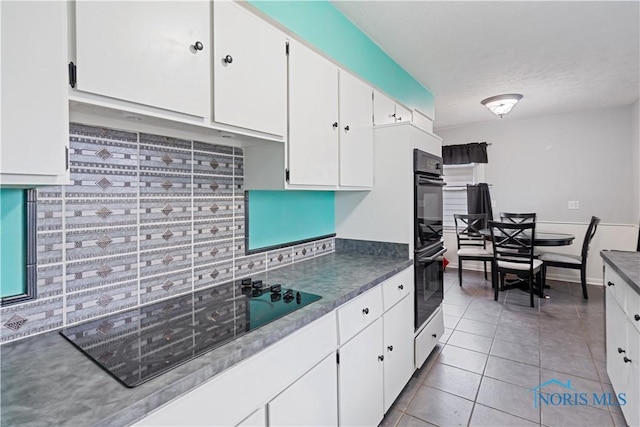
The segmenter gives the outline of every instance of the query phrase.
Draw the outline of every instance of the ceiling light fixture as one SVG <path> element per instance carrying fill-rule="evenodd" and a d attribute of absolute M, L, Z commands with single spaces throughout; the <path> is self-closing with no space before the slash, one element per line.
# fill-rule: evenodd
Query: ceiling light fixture
<path fill-rule="evenodd" d="M 494 96 L 484 99 L 481 103 L 495 114 L 501 118 L 506 114 L 510 112 L 513 107 L 523 98 L 523 94 L 504 94 L 500 95 Z"/>

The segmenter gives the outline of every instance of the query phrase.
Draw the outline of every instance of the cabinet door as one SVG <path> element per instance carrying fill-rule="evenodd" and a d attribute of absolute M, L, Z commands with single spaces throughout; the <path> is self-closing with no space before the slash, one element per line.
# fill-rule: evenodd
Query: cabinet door
<path fill-rule="evenodd" d="M 387 412 L 411 377 L 414 371 L 413 344 L 413 298 L 405 297 L 401 302 L 384 314 L 384 412 Z"/>
<path fill-rule="evenodd" d="M 242 7 L 231 1 L 215 1 L 214 6 L 214 52 L 213 56 L 214 78 L 214 104 L 213 119 L 217 122 L 282 136 L 286 133 L 286 104 L 287 76 L 286 41 L 283 34 Z"/>
<path fill-rule="evenodd" d="M 245 419 L 238 424 L 237 427 L 267 427 L 267 421 L 266 408 L 263 406 L 257 410 Z"/>
<path fill-rule="evenodd" d="M 378 319 L 345 345 L 340 348 L 339 379 L 339 413 L 340 425 L 347 426 L 374 426 L 379 424 L 383 417 L 383 364 L 382 339 L 382 320 Z"/>
<path fill-rule="evenodd" d="M 624 363 L 623 359 L 625 354 L 618 351 L 619 348 L 627 352 L 626 331 L 626 319 L 624 313 L 610 293 L 606 294 L 606 343 L 607 355 L 606 359 L 608 376 L 614 389 L 617 393 L 622 392 L 626 392 L 628 372 L 628 364 Z"/>
<path fill-rule="evenodd" d="M 385 95 L 378 91 L 374 91 L 374 125 L 381 125 L 395 123 L 395 102 L 391 99 Z"/>
<path fill-rule="evenodd" d="M 412 115 L 411 111 L 398 104 L 395 104 L 395 121 L 398 122 L 411 122 L 412 120 Z"/>
<path fill-rule="evenodd" d="M 75 3 L 76 31 L 77 86 L 79 90 L 201 117 L 207 116 L 210 96 L 210 6 L 208 1 L 79 1 Z"/>
<path fill-rule="evenodd" d="M 373 187 L 373 120 L 372 89 L 362 81 L 343 71 L 340 75 L 339 100 L 340 104 L 340 125 L 339 182 L 340 186 Z"/>
<path fill-rule="evenodd" d="M 274 426 L 334 426 L 338 424 L 337 369 L 335 355 L 333 353 L 269 403 L 269 425 Z"/>
<path fill-rule="evenodd" d="M 288 162 L 290 173 L 290 184 L 318 186 L 337 186 L 338 179 L 338 70 L 332 63 L 301 44 L 291 41 L 289 60 L 289 123 Z"/>
<path fill-rule="evenodd" d="M 625 364 L 628 370 L 626 394 L 627 404 L 622 407 L 627 423 L 631 426 L 640 426 L 640 333 L 633 325 L 631 316 L 627 321 L 627 356 L 630 361 Z M 635 291 L 628 288 L 630 293 Z M 625 391 L 625 388 L 620 391 Z"/>
<path fill-rule="evenodd" d="M 66 2 L 1 1 L 0 5 L 1 17 L 1 124 L 0 167 L 2 184 L 26 185 L 37 184 L 58 184 L 67 182 L 65 147 L 68 143 L 68 135 L 67 40 L 66 35 L 67 29 Z"/>

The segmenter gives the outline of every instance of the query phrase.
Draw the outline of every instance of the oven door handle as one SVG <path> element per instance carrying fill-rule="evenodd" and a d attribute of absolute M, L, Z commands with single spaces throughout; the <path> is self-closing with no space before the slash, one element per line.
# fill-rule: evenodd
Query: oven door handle
<path fill-rule="evenodd" d="M 437 180 L 425 178 L 419 178 L 418 180 L 418 184 L 425 185 L 435 185 L 444 186 L 447 184 L 441 180 Z"/>
<path fill-rule="evenodd" d="M 419 257 L 418 260 L 420 262 L 431 262 L 435 260 L 438 257 L 443 254 L 447 251 L 447 248 L 445 247 L 436 253 L 428 257 L 422 258 Z"/>

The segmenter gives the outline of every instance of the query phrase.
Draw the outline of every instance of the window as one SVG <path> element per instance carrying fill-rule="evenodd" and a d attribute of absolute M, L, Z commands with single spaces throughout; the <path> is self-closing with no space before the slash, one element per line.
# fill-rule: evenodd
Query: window
<path fill-rule="evenodd" d="M 443 193 L 443 226 L 448 227 L 455 227 L 453 214 L 467 214 L 467 197 L 466 184 L 478 184 L 479 169 L 480 165 L 475 163 L 460 165 L 443 165 L 443 176 L 446 183 Z"/>

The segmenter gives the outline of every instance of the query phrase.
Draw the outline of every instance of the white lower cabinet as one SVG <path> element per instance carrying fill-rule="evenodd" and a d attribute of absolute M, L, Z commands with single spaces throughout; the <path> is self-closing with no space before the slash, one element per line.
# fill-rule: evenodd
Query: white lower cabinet
<path fill-rule="evenodd" d="M 268 418 L 270 426 L 335 426 L 338 422 L 337 369 L 335 354 L 331 354 L 269 403 L 268 408 Z"/>
<path fill-rule="evenodd" d="M 382 342 L 383 328 L 382 319 L 380 318 L 339 349 L 340 359 L 338 370 L 339 374 L 339 398 L 340 426 L 377 426 L 383 417 L 383 395 L 384 379 L 383 366 L 384 354 L 382 350 Z"/>
<path fill-rule="evenodd" d="M 640 300 L 637 292 L 630 287 L 621 277 L 605 264 L 606 303 L 606 356 L 607 372 L 613 388 L 621 404 L 621 409 L 626 421 L 629 426 L 640 426 L 640 304 L 636 303 Z M 626 402 L 622 402 L 621 395 Z"/>
<path fill-rule="evenodd" d="M 385 314 L 383 319 L 384 327 L 383 335 L 384 339 L 384 412 L 386 413 L 412 376 L 414 369 L 413 328 L 413 299 L 407 297 L 387 312 Z"/>
<path fill-rule="evenodd" d="M 267 414 L 266 407 L 263 406 L 254 412 L 236 426 L 240 427 L 267 427 Z"/>
<path fill-rule="evenodd" d="M 136 423 L 140 426 L 191 426 L 236 425 L 244 420 L 300 378 L 319 362 L 335 351 L 337 339 L 335 313 L 330 313 L 246 360 L 223 372 L 206 383 L 165 405 Z"/>
<path fill-rule="evenodd" d="M 415 339 L 415 366 L 417 369 L 421 368 L 424 363 L 439 341 L 444 331 L 444 322 L 442 309 L 440 306 L 436 311 L 427 324 L 421 331 L 419 331 Z"/>
<path fill-rule="evenodd" d="M 377 425 L 382 419 L 411 377 L 414 371 L 413 326 L 413 300 L 410 292 L 381 316 L 367 326 L 353 338 L 339 348 L 339 362 L 338 369 L 340 426 L 364 426 Z M 398 279 L 404 277 L 401 273 L 382 284 L 399 286 Z M 342 331 L 352 329 L 345 325 L 339 324 L 342 343 Z M 379 288 L 375 288 L 363 296 L 375 295 L 379 297 L 380 293 L 374 294 Z M 339 317 L 339 323 L 348 317 Z"/>

